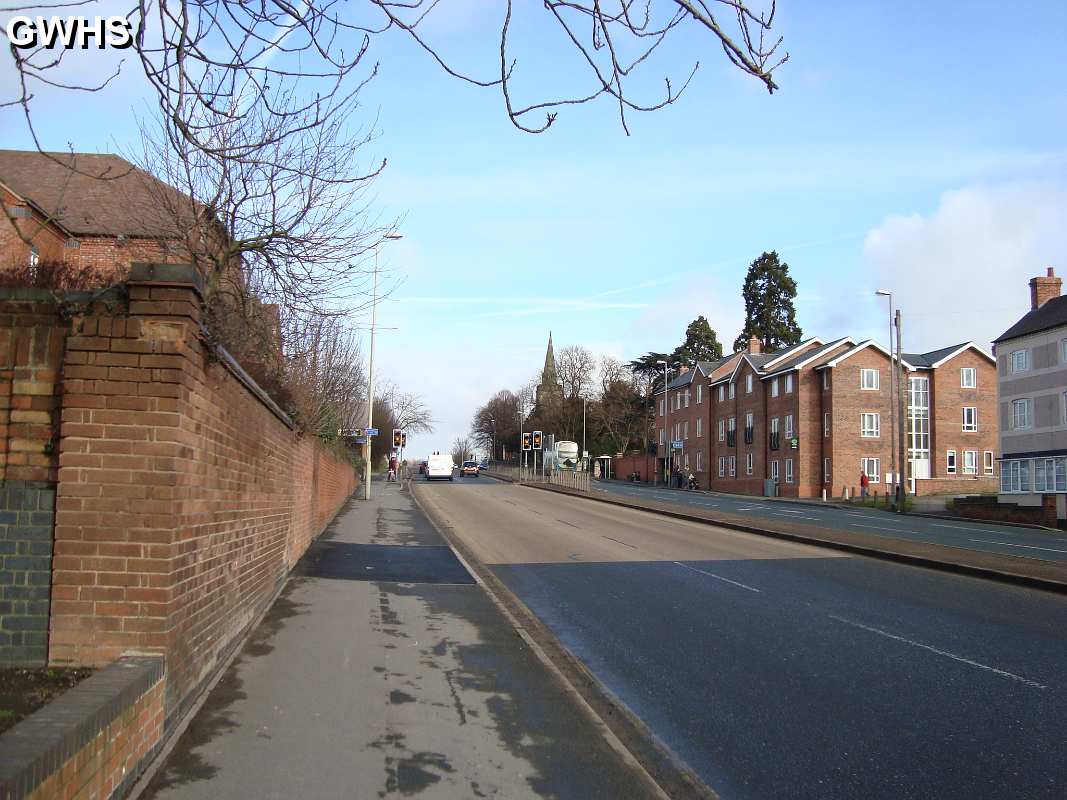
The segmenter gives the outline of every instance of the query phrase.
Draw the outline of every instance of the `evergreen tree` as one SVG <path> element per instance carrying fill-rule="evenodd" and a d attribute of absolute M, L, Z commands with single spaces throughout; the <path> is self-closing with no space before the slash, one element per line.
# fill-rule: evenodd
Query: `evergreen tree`
<path fill-rule="evenodd" d="M 802 331 L 796 322 L 793 302 L 797 292 L 795 282 L 788 274 L 788 263 L 780 262 L 777 252 L 765 252 L 750 265 L 743 287 L 746 316 L 744 328 L 734 343 L 734 352 L 746 349 L 750 338 L 754 336 L 758 339 L 764 352 L 773 352 L 801 341 Z"/>
<path fill-rule="evenodd" d="M 674 350 L 669 360 L 676 365 L 684 365 L 692 367 L 699 361 L 712 361 L 722 358 L 722 345 L 717 339 L 716 333 L 711 327 L 705 317 L 701 315 L 687 326 L 685 340 L 682 344 Z"/>

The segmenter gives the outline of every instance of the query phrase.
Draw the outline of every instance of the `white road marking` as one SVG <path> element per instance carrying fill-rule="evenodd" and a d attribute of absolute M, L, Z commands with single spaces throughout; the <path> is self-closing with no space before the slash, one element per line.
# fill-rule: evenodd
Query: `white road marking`
<path fill-rule="evenodd" d="M 672 563 L 692 571 L 733 585 L 756 593 L 761 593 L 761 590 L 733 580 L 702 570 L 694 568 L 681 562 L 676 561 Z"/>
<path fill-rule="evenodd" d="M 935 647 L 919 642 L 855 621 L 835 615 L 829 614 L 831 619 L 880 635 L 893 640 L 908 644 L 971 666 L 991 672 L 1002 677 L 1014 680 L 1037 689 L 1048 689 L 1049 687 L 1034 681 L 1004 670 L 989 666 Z"/>
<path fill-rule="evenodd" d="M 800 511 L 784 509 L 780 509 L 780 513 L 796 514 L 801 514 L 802 512 Z"/>
<path fill-rule="evenodd" d="M 1067 553 L 1067 550 L 1063 549 L 1048 548 L 1003 542 L 993 541 L 981 539 L 968 539 L 972 542 L 979 542 L 1006 546 L 1054 552 L 1063 553 Z"/>
<path fill-rule="evenodd" d="M 865 528 L 887 532 L 897 532 L 895 531 L 886 531 L 884 528 L 877 526 L 866 525 L 858 523 L 852 523 L 853 527 L 860 527 Z"/>

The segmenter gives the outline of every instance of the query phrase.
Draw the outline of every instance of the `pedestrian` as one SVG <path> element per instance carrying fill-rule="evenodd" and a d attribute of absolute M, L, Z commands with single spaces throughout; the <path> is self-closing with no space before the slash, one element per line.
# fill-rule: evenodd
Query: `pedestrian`
<path fill-rule="evenodd" d="M 866 470 L 861 470 L 860 483 L 861 497 L 865 499 L 868 495 L 869 485 L 869 478 L 865 471 Z"/>

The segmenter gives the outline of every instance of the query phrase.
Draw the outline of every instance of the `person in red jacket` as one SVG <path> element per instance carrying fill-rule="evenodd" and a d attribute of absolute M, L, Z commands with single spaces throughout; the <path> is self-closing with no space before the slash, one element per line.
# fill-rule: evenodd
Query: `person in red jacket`
<path fill-rule="evenodd" d="M 860 483 L 861 497 L 865 498 L 868 496 L 869 482 L 869 478 L 865 471 L 866 470 L 861 470 Z"/>

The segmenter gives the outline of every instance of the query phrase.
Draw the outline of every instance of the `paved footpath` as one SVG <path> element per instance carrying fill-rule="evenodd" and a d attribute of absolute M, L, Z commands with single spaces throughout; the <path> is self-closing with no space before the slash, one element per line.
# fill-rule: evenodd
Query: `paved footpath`
<path fill-rule="evenodd" d="M 377 484 L 373 501 L 351 500 L 321 539 L 314 543 L 280 596 L 151 780 L 141 798 L 383 798 L 397 796 L 427 798 L 638 798 L 658 796 L 648 779 L 609 745 L 595 724 L 523 641 L 397 484 Z"/>

